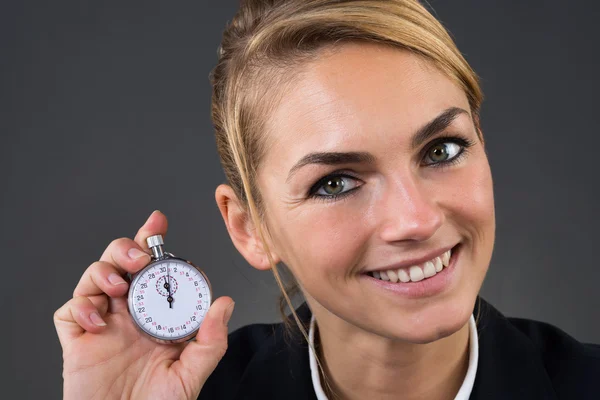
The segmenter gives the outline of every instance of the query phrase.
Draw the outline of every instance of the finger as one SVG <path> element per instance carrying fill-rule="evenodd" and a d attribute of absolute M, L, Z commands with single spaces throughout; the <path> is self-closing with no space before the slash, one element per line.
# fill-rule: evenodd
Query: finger
<path fill-rule="evenodd" d="M 109 244 L 100 258 L 100 261 L 111 264 L 118 270 L 119 274 L 123 275 L 127 272 L 132 274 L 138 271 L 148 264 L 151 260 L 150 256 L 134 241 L 129 238 L 120 238 L 114 240 Z"/>
<path fill-rule="evenodd" d="M 98 261 L 91 264 L 83 274 L 73 293 L 73 297 L 82 296 L 93 296 L 101 294 L 106 294 L 111 297 L 120 297 L 125 295 L 129 285 L 121 275 L 125 270 L 116 267 L 109 262 Z"/>
<path fill-rule="evenodd" d="M 149 217 L 144 224 L 138 231 L 134 239 L 138 246 L 145 251 L 149 252 L 149 249 L 146 240 L 148 237 L 159 234 L 164 237 L 166 235 L 168 227 L 168 222 L 166 217 L 163 213 L 156 209 Z"/>
<path fill-rule="evenodd" d="M 233 311 L 234 303 L 230 297 L 221 297 L 213 303 L 201 325 L 195 341 L 191 341 L 186 347 L 180 356 L 180 359 L 171 366 L 174 370 L 181 378 L 182 382 L 186 385 L 190 393 L 198 393 L 225 353 L 227 348 L 227 336 L 228 332 L 227 325 Z"/>
<path fill-rule="evenodd" d="M 90 296 L 88 297 L 98 311 L 101 317 L 105 318 L 104 317 L 107 313 L 109 309 L 109 299 L 106 295 L 102 295 Z"/>
<path fill-rule="evenodd" d="M 55 312 L 54 317 L 54 322 L 61 344 L 63 347 L 70 341 L 78 337 L 86 331 L 94 333 L 98 333 L 102 332 L 106 325 L 105 321 L 100 317 L 98 310 L 94 305 L 91 300 L 86 297 L 80 296 L 70 300 Z"/>

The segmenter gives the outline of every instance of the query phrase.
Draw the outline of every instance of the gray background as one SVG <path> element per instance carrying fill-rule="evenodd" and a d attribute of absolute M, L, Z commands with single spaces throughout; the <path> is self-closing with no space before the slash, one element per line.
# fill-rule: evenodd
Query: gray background
<path fill-rule="evenodd" d="M 2 391 L 23 398 L 61 398 L 61 351 L 52 322 L 53 312 L 68 300 L 82 272 L 115 237 L 132 236 L 154 208 L 162 210 L 170 220 L 169 250 L 196 262 L 207 271 L 217 295 L 230 294 L 237 302 L 231 328 L 254 322 L 277 320 L 276 304 L 277 292 L 270 274 L 256 272 L 238 255 L 227 234 L 213 198 L 214 188 L 224 180 L 215 148 L 209 113 L 210 93 L 208 74 L 216 60 L 216 51 L 225 22 L 233 16 L 238 1 L 135 2 L 39 1 L 1 3 L 0 10 L 0 114 L 2 190 L 0 209 L 0 249 L 2 253 Z M 504 313 L 554 323 L 581 341 L 600 342 L 599 299 L 597 289 L 600 273 L 595 254 L 600 218 L 596 198 L 600 136 L 597 129 L 600 58 L 599 5 L 598 1 L 442 0 L 430 2 L 480 77 L 487 98 L 483 108 L 483 125 L 495 181 L 497 212 L 497 241 L 492 264 L 481 294 Z"/>

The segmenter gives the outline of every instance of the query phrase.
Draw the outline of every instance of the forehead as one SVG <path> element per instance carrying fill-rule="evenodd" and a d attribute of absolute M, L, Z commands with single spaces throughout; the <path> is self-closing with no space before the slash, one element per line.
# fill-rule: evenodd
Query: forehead
<path fill-rule="evenodd" d="M 382 45 L 361 43 L 347 43 L 330 52 L 325 52 L 314 61 L 304 65 L 292 84 L 288 86 L 279 103 L 266 122 L 266 140 L 270 143 L 263 162 L 277 162 L 282 168 L 286 162 L 291 164 L 309 152 L 334 151 L 377 151 L 377 145 L 383 149 L 398 146 L 405 146 L 413 132 L 447 108 L 453 106 L 470 109 L 466 95 L 458 86 L 429 62 L 407 51 Z"/>

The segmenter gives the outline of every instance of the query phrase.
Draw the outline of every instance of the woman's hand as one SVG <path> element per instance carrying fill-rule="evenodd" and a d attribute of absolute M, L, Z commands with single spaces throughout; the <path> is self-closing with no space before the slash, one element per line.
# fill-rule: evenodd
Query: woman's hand
<path fill-rule="evenodd" d="M 134 240 L 123 238 L 113 241 L 105 250 L 100 260 L 91 264 L 84 273 L 73 293 L 73 298 L 55 312 L 54 321 L 63 352 L 64 399 L 196 399 L 204 383 L 225 353 L 227 346 L 227 324 L 233 310 L 233 300 L 228 297 L 221 297 L 213 303 L 206 316 L 194 341 L 175 345 L 158 344 L 141 333 L 134 325 L 128 312 L 127 301 L 128 284 L 123 278 L 127 272 L 136 273 L 150 262 L 149 250 L 145 242 L 147 237 L 157 234 L 165 235 L 167 230 L 167 219 L 162 213 L 155 211 L 137 233 Z"/>

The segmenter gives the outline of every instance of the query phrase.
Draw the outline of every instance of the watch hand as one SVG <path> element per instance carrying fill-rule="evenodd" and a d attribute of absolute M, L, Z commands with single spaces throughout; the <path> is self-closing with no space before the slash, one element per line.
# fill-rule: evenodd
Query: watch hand
<path fill-rule="evenodd" d="M 169 308 L 172 308 L 173 296 L 172 298 L 171 294 L 170 275 L 169 268 L 167 265 L 167 281 L 164 285 L 164 286 L 168 291 L 168 295 L 167 300 L 169 304 Z"/>

